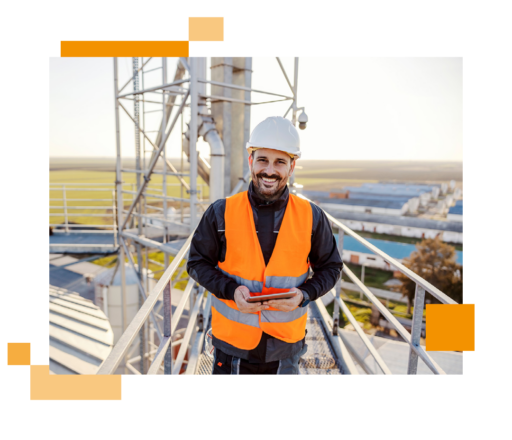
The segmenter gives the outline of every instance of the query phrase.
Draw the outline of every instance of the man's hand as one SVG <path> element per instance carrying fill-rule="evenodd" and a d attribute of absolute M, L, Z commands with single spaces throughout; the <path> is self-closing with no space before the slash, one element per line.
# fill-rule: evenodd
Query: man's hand
<path fill-rule="evenodd" d="M 286 299 L 274 300 L 270 300 L 262 303 L 265 304 L 280 311 L 288 312 L 293 310 L 299 306 L 303 299 L 302 291 L 296 288 L 292 288 L 289 292 L 294 292 L 295 294 L 292 298 Z"/>
<path fill-rule="evenodd" d="M 239 286 L 235 291 L 234 296 L 234 300 L 240 312 L 245 313 L 256 313 L 262 310 L 268 309 L 270 306 L 260 303 L 262 302 L 256 303 L 249 303 L 245 300 L 250 297 L 249 289 L 245 286 Z"/>

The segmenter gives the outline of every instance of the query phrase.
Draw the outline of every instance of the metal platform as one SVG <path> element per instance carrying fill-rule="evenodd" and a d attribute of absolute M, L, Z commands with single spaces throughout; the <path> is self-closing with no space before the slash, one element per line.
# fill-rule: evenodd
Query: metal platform
<path fill-rule="evenodd" d="M 344 373 L 341 365 L 336 356 L 327 336 L 325 327 L 316 307 L 310 307 L 308 311 L 306 342 L 308 347 L 306 353 L 300 360 L 299 364 L 300 374 L 305 375 L 317 374 L 326 375 L 339 375 Z M 210 375 L 213 368 L 213 359 L 203 353 L 200 358 L 196 371 L 197 375 Z"/>
<path fill-rule="evenodd" d="M 58 231 L 54 231 L 53 235 L 49 236 L 49 245 L 50 253 L 67 253 L 78 254 L 82 253 L 89 254 L 110 254 L 118 251 L 118 246 L 115 242 L 113 233 L 91 232 L 78 232 L 66 233 Z"/>

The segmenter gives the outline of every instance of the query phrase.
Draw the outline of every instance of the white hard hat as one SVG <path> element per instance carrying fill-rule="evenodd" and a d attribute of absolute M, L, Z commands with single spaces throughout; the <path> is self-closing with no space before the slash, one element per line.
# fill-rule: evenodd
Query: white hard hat
<path fill-rule="evenodd" d="M 300 148 L 300 140 L 298 131 L 289 120 L 278 116 L 273 116 L 267 118 L 256 126 L 252 132 L 249 141 L 246 145 L 247 149 L 250 155 L 253 150 L 260 148 L 272 149 L 286 152 L 291 156 L 299 159 L 301 155 Z"/>

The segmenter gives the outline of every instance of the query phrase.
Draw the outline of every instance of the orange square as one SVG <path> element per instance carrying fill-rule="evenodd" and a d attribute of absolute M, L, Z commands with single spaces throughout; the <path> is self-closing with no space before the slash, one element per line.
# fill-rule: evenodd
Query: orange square
<path fill-rule="evenodd" d="M 189 17 L 189 41 L 224 41 L 224 17 Z"/>
<path fill-rule="evenodd" d="M 30 343 L 8 343 L 8 365 L 30 365 Z"/>
<path fill-rule="evenodd" d="M 426 304 L 426 351 L 475 351 L 475 304 Z"/>

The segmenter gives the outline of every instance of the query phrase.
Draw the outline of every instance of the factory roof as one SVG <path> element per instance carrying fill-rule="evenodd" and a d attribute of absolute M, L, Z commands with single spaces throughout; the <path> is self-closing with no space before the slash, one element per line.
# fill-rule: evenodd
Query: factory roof
<path fill-rule="evenodd" d="M 448 213 L 451 214 L 459 215 L 463 215 L 463 208 L 462 204 L 460 205 L 456 205 L 450 208 L 449 209 Z"/>
<path fill-rule="evenodd" d="M 403 196 L 416 197 L 424 193 L 430 193 L 432 190 L 422 189 L 411 189 L 399 187 L 357 187 L 348 186 L 348 187 L 343 188 L 351 193 L 360 193 L 364 194 L 385 195 L 398 195 Z"/>
<path fill-rule="evenodd" d="M 414 198 L 409 196 L 393 195 L 388 195 L 382 194 L 384 195 L 372 194 L 356 193 L 348 196 L 349 199 L 353 200 L 357 199 L 360 200 L 381 200 L 401 202 L 405 203 Z"/>
<path fill-rule="evenodd" d="M 397 242 L 367 238 L 366 240 L 393 258 L 401 260 L 408 257 L 417 250 L 414 244 L 401 243 Z M 369 254 L 374 254 L 371 251 L 351 236 L 344 236 L 343 246 L 345 250 Z M 457 263 L 463 265 L 463 251 L 456 251 L 457 259 Z"/>
<path fill-rule="evenodd" d="M 399 201 L 407 202 L 413 197 L 405 195 L 392 195 L 382 194 L 384 195 L 377 194 L 355 193 L 348 197 L 349 199 L 354 200 L 356 199 L 361 200 L 377 200 L 394 201 L 401 202 Z M 303 195 L 315 201 L 321 198 L 330 198 L 330 194 L 338 192 L 336 189 L 331 191 L 303 191 Z"/>
<path fill-rule="evenodd" d="M 436 185 L 415 184 L 395 183 L 364 183 L 361 187 L 370 188 L 386 188 L 386 189 L 390 188 L 394 189 L 421 190 L 432 191 Z"/>
<path fill-rule="evenodd" d="M 395 216 L 390 216 L 379 214 L 371 214 L 355 212 L 336 212 L 336 210 L 329 207 L 325 210 L 341 221 L 346 220 L 360 221 L 401 226 L 438 230 L 442 231 L 463 232 L 462 223 L 458 222 L 453 222 L 441 221 L 415 217 Z"/>
<path fill-rule="evenodd" d="M 370 199 L 354 199 L 350 198 L 348 199 L 326 198 L 318 198 L 317 201 L 322 204 L 348 205 L 355 206 L 360 206 L 380 208 L 395 209 L 402 209 L 407 202 L 403 200 L 401 201 L 396 201 L 380 199 L 376 198 Z"/>

